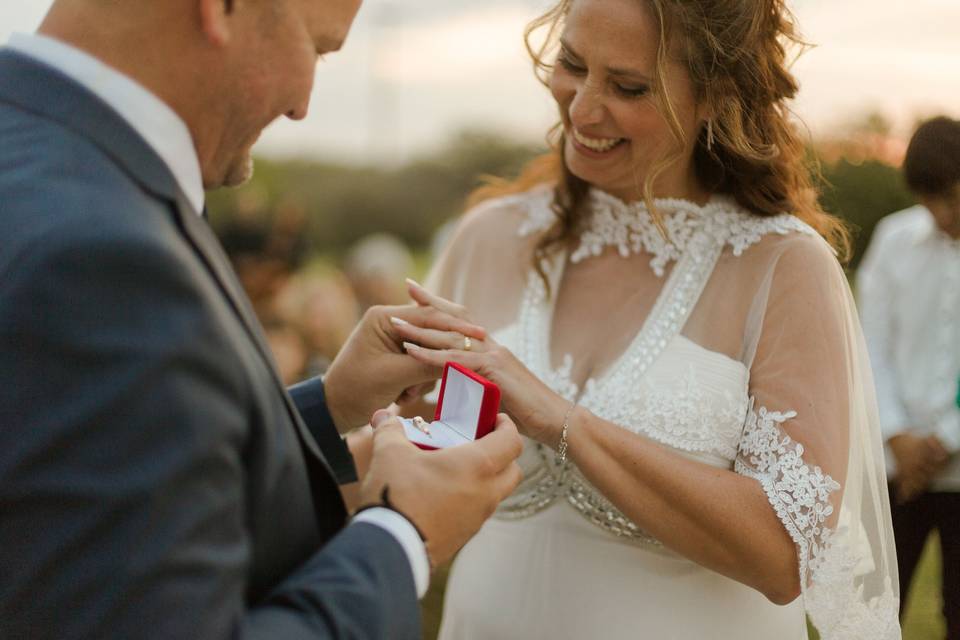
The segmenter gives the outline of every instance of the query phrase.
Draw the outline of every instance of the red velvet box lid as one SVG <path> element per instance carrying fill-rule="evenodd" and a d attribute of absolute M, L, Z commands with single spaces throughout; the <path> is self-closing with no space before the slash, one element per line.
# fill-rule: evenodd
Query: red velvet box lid
<path fill-rule="evenodd" d="M 494 428 L 500 401 L 500 390 L 494 383 L 456 363 L 448 362 L 445 367 L 434 421 L 428 425 L 429 435 L 416 427 L 411 419 L 402 419 L 407 436 L 415 444 L 424 449 L 441 449 L 467 443 L 487 435 Z"/>

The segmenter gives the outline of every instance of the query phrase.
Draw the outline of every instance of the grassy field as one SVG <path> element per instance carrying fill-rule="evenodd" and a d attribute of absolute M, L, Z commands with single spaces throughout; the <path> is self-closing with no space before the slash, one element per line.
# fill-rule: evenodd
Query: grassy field
<path fill-rule="evenodd" d="M 934 535 L 928 542 L 916 576 L 903 622 L 904 640 L 941 640 L 945 635 L 945 625 L 942 615 L 942 602 L 940 593 L 941 567 L 938 539 Z"/>
<path fill-rule="evenodd" d="M 940 583 L 940 573 L 941 569 L 938 545 L 934 536 L 928 543 L 915 578 L 913 589 L 903 623 L 903 640 L 941 640 L 945 634 L 945 625 L 941 614 Z M 442 609 L 443 588 L 446 582 L 447 568 L 440 568 L 434 578 L 430 590 L 422 602 L 423 618 L 423 640 L 434 640 L 437 635 Z M 602 633 L 597 633 L 596 640 L 602 640 Z M 817 639 L 816 633 L 811 633 L 811 640 Z"/>

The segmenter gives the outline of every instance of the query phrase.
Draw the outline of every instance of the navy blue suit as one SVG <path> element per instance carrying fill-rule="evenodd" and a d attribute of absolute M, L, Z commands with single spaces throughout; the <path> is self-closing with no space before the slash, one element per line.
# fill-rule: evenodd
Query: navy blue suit
<path fill-rule="evenodd" d="M 162 159 L 109 106 L 59 72 L 8 50 L 0 50 L 0 638 L 418 638 L 419 615 L 411 569 L 401 546 L 389 533 L 369 523 L 345 526 L 346 512 L 336 483 L 355 474 L 350 456 L 329 420 L 318 379 L 287 393 L 279 380 L 259 326 L 213 234 L 188 203 Z"/>

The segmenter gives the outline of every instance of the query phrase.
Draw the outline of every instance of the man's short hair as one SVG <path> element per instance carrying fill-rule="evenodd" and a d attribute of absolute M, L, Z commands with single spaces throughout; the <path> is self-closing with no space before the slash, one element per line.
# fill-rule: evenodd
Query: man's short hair
<path fill-rule="evenodd" d="M 907 150 L 903 166 L 904 175 L 908 186 L 914 193 L 931 195 L 943 194 L 960 182 L 960 121 L 941 116 L 922 123 L 912 137 Z"/>

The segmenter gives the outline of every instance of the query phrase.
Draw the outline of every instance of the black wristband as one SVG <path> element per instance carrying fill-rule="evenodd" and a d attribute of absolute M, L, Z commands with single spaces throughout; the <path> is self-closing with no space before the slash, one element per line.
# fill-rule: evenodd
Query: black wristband
<path fill-rule="evenodd" d="M 373 503 L 362 506 L 355 511 L 354 517 L 364 511 L 377 508 L 385 508 L 394 512 L 400 515 L 408 522 L 409 522 L 425 545 L 427 544 L 427 539 L 420 528 L 409 516 L 399 509 L 390 501 L 389 494 L 389 485 L 385 485 L 382 490 L 379 503 Z"/>

